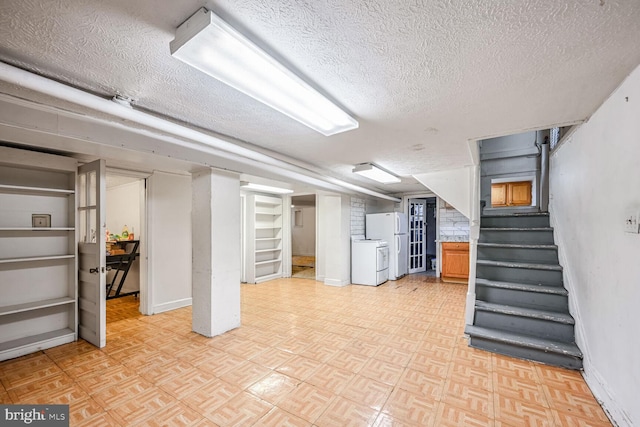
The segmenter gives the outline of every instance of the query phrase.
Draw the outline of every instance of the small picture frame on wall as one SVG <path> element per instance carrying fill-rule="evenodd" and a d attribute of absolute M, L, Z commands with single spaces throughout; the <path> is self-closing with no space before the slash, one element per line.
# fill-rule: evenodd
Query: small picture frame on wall
<path fill-rule="evenodd" d="M 35 228 L 50 228 L 51 226 L 51 215 L 49 214 L 32 214 L 32 227 Z"/>

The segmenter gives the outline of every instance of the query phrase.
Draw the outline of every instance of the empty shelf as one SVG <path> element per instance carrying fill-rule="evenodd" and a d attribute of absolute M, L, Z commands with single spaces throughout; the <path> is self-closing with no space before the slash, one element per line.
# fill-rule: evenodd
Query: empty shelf
<path fill-rule="evenodd" d="M 7 315 L 29 311 L 34 310 L 47 308 L 62 305 L 75 303 L 75 299 L 68 297 L 63 297 L 59 298 L 47 300 L 36 301 L 28 303 L 18 304 L 0 307 L 0 316 Z"/>

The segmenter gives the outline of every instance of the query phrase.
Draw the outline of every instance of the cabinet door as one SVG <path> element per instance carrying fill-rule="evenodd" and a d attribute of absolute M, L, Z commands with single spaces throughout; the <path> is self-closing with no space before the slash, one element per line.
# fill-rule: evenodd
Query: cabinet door
<path fill-rule="evenodd" d="M 531 206 L 532 196 L 531 194 L 532 190 L 532 186 L 530 181 L 524 181 L 522 182 L 517 182 L 509 183 L 508 194 L 508 204 L 511 206 Z"/>
<path fill-rule="evenodd" d="M 491 189 L 491 201 L 492 207 L 502 207 L 507 206 L 507 183 L 502 183 L 500 184 L 492 184 Z"/>
<path fill-rule="evenodd" d="M 443 255 L 442 266 L 442 276 L 446 277 L 467 279 L 469 274 L 469 254 L 468 243 L 443 243 L 443 247 L 442 251 Z"/>
<path fill-rule="evenodd" d="M 530 206 L 532 202 L 532 181 L 520 181 L 518 182 L 497 183 L 491 185 L 491 201 L 492 207 L 523 206 Z"/>

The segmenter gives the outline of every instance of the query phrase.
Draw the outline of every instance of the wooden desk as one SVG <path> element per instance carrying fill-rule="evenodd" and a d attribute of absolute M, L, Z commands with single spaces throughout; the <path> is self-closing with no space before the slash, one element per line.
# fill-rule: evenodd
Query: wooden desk
<path fill-rule="evenodd" d="M 107 285 L 107 299 L 112 299 L 132 295 L 139 295 L 139 290 L 123 293 L 121 291 L 126 279 L 127 275 L 132 264 L 139 255 L 138 250 L 139 244 L 139 240 L 126 240 L 128 241 L 107 242 L 113 246 L 125 247 L 124 248 L 126 252 L 124 254 L 106 255 L 106 266 L 108 271 L 115 271 L 113 278 Z M 113 288 L 117 282 L 118 284 L 114 294 L 112 295 Z M 120 277 L 118 282 L 119 275 Z"/>

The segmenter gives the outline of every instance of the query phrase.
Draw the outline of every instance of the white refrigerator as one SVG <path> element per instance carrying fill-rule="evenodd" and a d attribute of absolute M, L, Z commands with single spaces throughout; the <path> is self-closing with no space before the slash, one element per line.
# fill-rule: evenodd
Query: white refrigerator
<path fill-rule="evenodd" d="M 370 214 L 366 215 L 365 231 L 367 239 L 381 239 L 388 242 L 389 246 L 389 280 L 396 280 L 407 274 L 408 270 L 408 247 L 407 218 L 404 213 L 393 212 L 389 213 Z"/>

